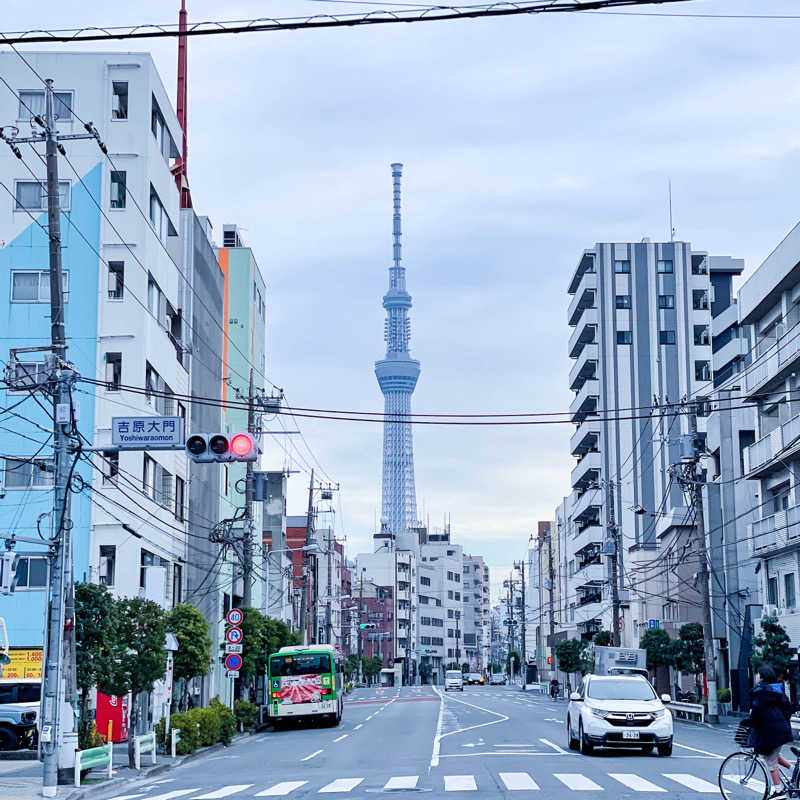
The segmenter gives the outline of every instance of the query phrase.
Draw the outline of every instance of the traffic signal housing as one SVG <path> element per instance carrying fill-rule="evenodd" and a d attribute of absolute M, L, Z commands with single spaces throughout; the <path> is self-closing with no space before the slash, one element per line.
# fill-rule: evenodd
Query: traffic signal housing
<path fill-rule="evenodd" d="M 229 433 L 199 433 L 190 435 L 186 440 L 185 445 L 186 452 L 190 459 L 199 463 L 222 462 L 257 462 L 260 450 L 255 439 L 250 433 L 244 432 Z"/>
<path fill-rule="evenodd" d="M 378 627 L 376 623 L 360 623 L 359 628 L 362 630 L 376 629 Z"/>

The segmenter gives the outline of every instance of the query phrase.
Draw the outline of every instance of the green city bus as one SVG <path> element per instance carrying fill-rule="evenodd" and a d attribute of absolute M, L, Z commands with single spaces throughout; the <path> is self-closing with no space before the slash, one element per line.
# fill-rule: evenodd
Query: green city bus
<path fill-rule="evenodd" d="M 315 717 L 326 719 L 331 725 L 336 726 L 340 723 L 343 709 L 344 681 L 342 659 L 336 653 L 332 645 L 285 646 L 269 657 L 268 680 L 268 714 L 274 726 L 278 727 L 290 720 L 308 720 Z"/>

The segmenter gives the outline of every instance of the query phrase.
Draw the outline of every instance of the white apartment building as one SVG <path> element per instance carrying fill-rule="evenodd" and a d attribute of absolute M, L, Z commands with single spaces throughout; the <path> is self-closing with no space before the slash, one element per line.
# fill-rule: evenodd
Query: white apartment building
<path fill-rule="evenodd" d="M 463 608 L 462 612 L 463 630 L 462 634 L 464 658 L 471 672 L 484 672 L 488 662 L 487 656 L 490 603 L 489 569 L 482 556 L 474 556 L 464 553 L 462 572 L 462 598 Z"/>

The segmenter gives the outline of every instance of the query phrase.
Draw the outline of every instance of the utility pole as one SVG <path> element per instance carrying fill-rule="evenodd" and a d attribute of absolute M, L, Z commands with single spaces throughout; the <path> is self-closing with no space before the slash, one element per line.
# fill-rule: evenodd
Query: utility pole
<path fill-rule="evenodd" d="M 364 575 L 366 570 L 362 567 L 360 570 L 358 618 L 358 640 L 357 644 L 358 660 L 358 666 L 359 684 L 363 683 L 362 644 L 362 636 L 361 623 L 363 607 L 363 589 Z"/>
<path fill-rule="evenodd" d="M 252 607 L 253 569 L 253 535 L 255 526 L 253 517 L 254 511 L 254 470 L 252 461 L 246 463 L 245 504 L 246 511 L 245 516 L 243 551 L 243 577 L 244 581 L 243 594 L 243 602 L 245 606 Z M 255 426 L 254 369 L 251 365 L 249 376 L 248 405 L 248 413 L 247 430 L 251 435 L 255 435 Z"/>
<path fill-rule="evenodd" d="M 553 646 L 553 638 L 555 634 L 554 615 L 554 582 L 553 553 L 552 530 L 548 534 L 548 569 L 549 609 L 549 645 L 551 649 L 551 671 L 556 674 L 555 654 L 555 650 Z"/>
<path fill-rule="evenodd" d="M 709 575 L 709 556 L 707 550 L 702 489 L 705 482 L 705 477 L 699 465 L 700 455 L 698 441 L 696 403 L 691 401 L 688 408 L 689 435 L 692 455 L 690 459 L 682 453 L 682 460 L 685 460 L 684 485 L 687 487 L 694 504 L 696 519 L 695 543 L 699 557 L 698 579 L 702 604 L 706 679 L 708 696 L 708 711 L 707 718 L 710 723 L 718 723 L 717 684 L 714 651 Z"/>
<path fill-rule="evenodd" d="M 614 647 L 619 647 L 621 642 L 620 629 L 620 605 L 618 571 L 618 560 L 620 550 L 618 532 L 615 522 L 614 503 L 614 482 L 610 480 L 607 483 L 607 521 L 608 537 L 607 542 L 614 550 L 609 555 L 611 591 L 612 601 L 612 642 Z"/>
<path fill-rule="evenodd" d="M 304 549 L 303 556 L 301 587 L 300 610 L 300 623 L 303 639 L 303 644 L 308 646 L 309 640 L 307 626 L 307 597 L 308 575 L 308 554 Z M 310 538 L 312 530 L 313 497 L 314 481 L 314 469 L 312 468 L 310 476 L 307 517 L 307 526 L 306 545 L 310 544 Z"/>
<path fill-rule="evenodd" d="M 326 538 L 327 546 L 327 597 L 326 620 L 326 643 L 333 645 L 332 616 L 332 596 L 333 544 L 330 529 Z"/>
<path fill-rule="evenodd" d="M 514 564 L 516 568 L 521 570 L 521 600 L 522 604 L 521 625 L 521 672 L 523 677 L 522 684 L 522 691 L 526 691 L 527 675 L 526 633 L 526 610 L 525 563 L 524 559 L 519 562 Z"/>

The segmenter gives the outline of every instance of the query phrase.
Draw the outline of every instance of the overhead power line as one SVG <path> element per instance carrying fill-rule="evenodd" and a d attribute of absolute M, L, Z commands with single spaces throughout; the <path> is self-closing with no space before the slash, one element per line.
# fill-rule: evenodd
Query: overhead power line
<path fill-rule="evenodd" d="M 612 8 L 686 2 L 690 0 L 563 0 L 554 2 L 524 3 L 505 2 L 480 6 L 435 6 L 405 10 L 378 9 L 362 14 L 333 15 L 329 14 L 281 18 L 259 18 L 247 20 L 209 21 L 194 24 L 185 31 L 179 31 L 177 24 L 143 24 L 131 26 L 95 26 L 73 29 L 34 30 L 0 33 L 0 37 L 8 44 L 33 43 L 79 42 L 218 35 L 361 26 L 510 16 L 523 14 L 568 13 Z"/>

